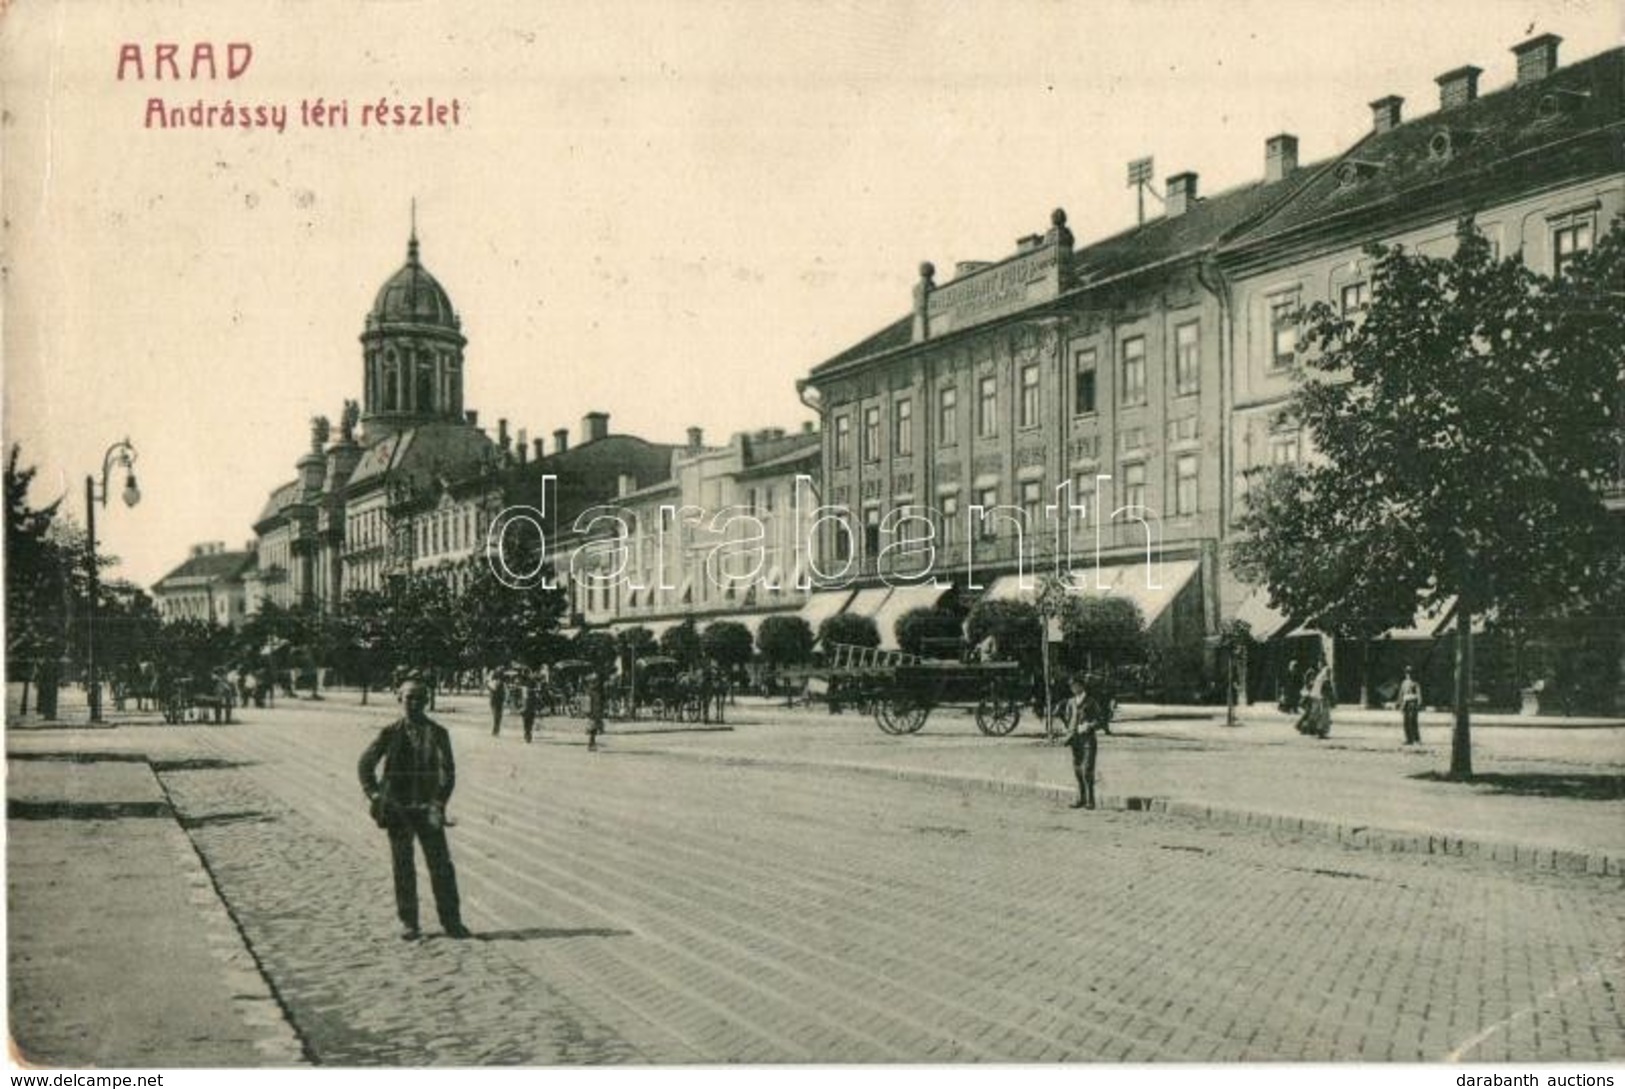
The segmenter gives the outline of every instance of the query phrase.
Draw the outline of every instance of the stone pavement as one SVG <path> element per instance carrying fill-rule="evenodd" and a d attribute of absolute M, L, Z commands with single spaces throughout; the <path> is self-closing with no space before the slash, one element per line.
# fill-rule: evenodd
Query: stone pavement
<path fill-rule="evenodd" d="M 303 1047 L 285 1022 L 280 1009 L 148 763 L 136 754 L 83 749 L 10 755 L 7 767 L 7 864 L 11 1033 L 17 1060 L 76 1066 L 205 1066 L 293 1064 L 303 1062 Z M 15 1016 L 18 1009 L 35 1011 L 25 1019 Z"/>
<path fill-rule="evenodd" d="M 77 1005 L 52 1009 L 35 1047 L 97 1063 L 110 1056 L 162 1065 L 236 1065 L 299 1061 L 300 1050 L 236 929 L 253 929 L 258 954 L 275 957 L 305 1005 L 300 1029 L 324 1062 L 417 1062 L 425 1052 L 456 1063 L 660 1061 L 673 1053 L 657 1038 L 643 1050 L 606 1029 L 606 1010 L 583 1009 L 492 953 L 504 945 L 429 941 L 420 950 L 421 1001 L 436 1004 L 477 982 L 478 1005 L 433 1028 L 390 1004 L 402 983 L 390 955 L 397 947 L 385 897 L 369 895 L 363 916 L 277 891 L 288 872 L 368 875 L 373 886 L 386 883 L 374 842 L 344 842 L 293 827 L 325 799 L 312 796 L 296 809 L 209 775 L 235 763 L 163 756 L 213 745 L 216 730 L 200 726 L 147 729 L 132 713 L 105 729 L 42 729 L 31 721 L 8 722 L 14 1007 L 28 1005 L 33 987 L 72 962 Z M 1345 845 L 1476 856 L 1480 863 L 1618 875 L 1625 849 L 1625 729 L 1475 728 L 1475 762 L 1483 782 L 1466 787 L 1431 778 L 1448 761 L 1448 736 L 1430 729 L 1422 751 L 1399 746 L 1397 725 L 1340 721 L 1329 742 L 1300 738 L 1285 721 L 1250 720 L 1231 730 L 1207 718 L 1162 718 L 1133 707 L 1102 747 L 1103 792 L 1108 803 L 1257 827 L 1262 835 L 1331 836 Z M 890 738 L 869 719 L 742 700 L 725 731 L 678 729 L 659 723 L 612 724 L 606 742 L 615 757 L 670 756 L 697 763 L 832 769 L 1033 798 L 1062 820 L 1071 791 L 1067 753 L 1042 741 L 1029 722 L 1008 739 L 984 738 L 965 715 L 938 713 L 918 736 Z M 463 744 L 491 745 L 490 754 L 526 752 L 516 735 L 490 740 L 477 696 L 445 698 L 438 713 Z M 386 697 L 363 710 L 342 692 L 327 701 L 297 705 L 345 727 L 343 747 L 397 711 Z M 88 1050 L 115 997 L 140 1019 L 126 1034 L 107 1036 L 105 1054 Z M 536 754 L 582 744 L 579 721 L 547 719 Z M 601 941 L 617 933 L 583 916 L 574 927 L 548 933 Z M 228 883 L 257 893 L 232 900 L 241 918 L 228 919 L 213 889 Z M 379 997 L 359 1026 L 340 1009 L 358 991 Z M 346 767 L 327 791 L 335 805 L 354 809 Z M 249 713 L 248 727 L 277 724 L 278 713 Z M 143 754 L 157 759 L 167 794 L 154 781 Z M 491 1027 L 489 1047 L 462 1044 Z M 204 873 L 196 852 L 213 859 L 217 874 Z M 173 822 L 170 801 L 187 818 L 184 830 Z M 332 949 L 350 950 L 344 963 L 333 963 Z"/>

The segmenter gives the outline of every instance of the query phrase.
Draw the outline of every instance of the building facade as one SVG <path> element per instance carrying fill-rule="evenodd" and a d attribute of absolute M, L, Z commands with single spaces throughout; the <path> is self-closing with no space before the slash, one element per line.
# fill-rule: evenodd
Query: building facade
<path fill-rule="evenodd" d="M 824 493 L 846 522 L 824 528 L 820 576 L 860 590 L 846 609 L 883 599 L 880 588 L 918 576 L 925 564 L 964 599 L 1031 592 L 1030 575 L 1062 563 L 1078 593 L 1119 594 L 1136 601 L 1154 633 L 1174 643 L 1211 642 L 1223 620 L 1267 617 L 1260 588 L 1241 585 L 1223 562 L 1224 544 L 1244 501 L 1249 470 L 1307 456 L 1307 439 L 1280 411 L 1292 389 L 1299 306 L 1321 299 L 1357 311 L 1370 296 L 1366 246 L 1378 241 L 1449 254 L 1462 216 L 1472 216 L 1504 254 L 1516 252 L 1543 273 L 1588 247 L 1622 208 L 1622 57 L 1618 50 L 1560 69 L 1555 36 L 1517 45 L 1516 85 L 1480 98 L 1474 67 L 1440 76 L 1440 109 L 1405 123 L 1394 95 L 1372 103 L 1374 130 L 1354 146 L 1319 163 L 1299 164 L 1297 137 L 1283 132 L 1264 141 L 1260 180 L 1204 197 L 1193 172 L 1168 177 L 1164 215 L 1107 239 L 1076 247 L 1059 211 L 1047 233 L 1018 239 L 1015 254 L 993 263 L 963 261 L 946 284 L 923 265 L 911 314 L 811 370 L 801 390 L 824 420 Z"/>
<path fill-rule="evenodd" d="M 253 576 L 256 562 L 256 552 L 252 547 L 239 551 L 228 551 L 223 542 L 211 542 L 194 546 L 187 560 L 157 581 L 151 590 L 158 613 L 166 621 L 185 619 L 201 620 L 233 628 L 237 627 L 247 614 L 247 584 Z"/>

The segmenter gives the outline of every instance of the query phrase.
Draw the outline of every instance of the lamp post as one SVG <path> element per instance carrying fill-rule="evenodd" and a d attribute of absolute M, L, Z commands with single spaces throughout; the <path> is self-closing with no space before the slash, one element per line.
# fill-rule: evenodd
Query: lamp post
<path fill-rule="evenodd" d="M 127 471 L 127 480 L 121 496 L 127 506 L 132 507 L 139 503 L 140 493 L 133 470 L 137 453 L 127 438 L 110 446 L 104 455 L 99 492 L 94 474 L 87 474 L 85 482 L 86 514 L 88 594 L 86 641 L 86 684 L 90 723 L 102 722 L 100 693 L 96 654 L 96 632 L 99 603 L 99 576 L 96 552 L 95 508 L 98 501 L 105 508 L 108 496 L 108 481 L 115 463 Z"/>

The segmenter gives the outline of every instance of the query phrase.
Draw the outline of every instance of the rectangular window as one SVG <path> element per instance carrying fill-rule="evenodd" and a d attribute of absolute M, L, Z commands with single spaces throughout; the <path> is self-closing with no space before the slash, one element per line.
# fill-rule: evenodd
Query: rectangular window
<path fill-rule="evenodd" d="M 1097 353 L 1093 348 L 1078 352 L 1075 362 L 1074 389 L 1074 414 L 1080 416 L 1096 413 L 1096 365 Z"/>
<path fill-rule="evenodd" d="M 1124 464 L 1122 469 L 1124 505 L 1131 508 L 1145 508 L 1145 464 L 1141 462 Z"/>
<path fill-rule="evenodd" d="M 981 379 L 979 385 L 978 418 L 978 437 L 992 437 L 997 435 L 997 386 L 995 377 L 989 376 Z"/>
<path fill-rule="evenodd" d="M 843 518 L 832 526 L 835 559 L 844 563 L 851 559 L 851 550 L 852 538 L 849 521 Z"/>
<path fill-rule="evenodd" d="M 1183 454 L 1176 459 L 1175 505 L 1175 513 L 1181 515 L 1190 515 L 1196 513 L 1198 500 L 1198 460 L 1195 454 Z"/>
<path fill-rule="evenodd" d="M 1591 250 L 1593 229 L 1590 220 L 1571 224 L 1555 229 L 1553 236 L 1553 277 L 1562 277 L 1574 259 L 1581 254 Z"/>
<path fill-rule="evenodd" d="M 958 533 L 958 493 L 949 493 L 939 496 L 939 508 L 941 516 L 941 529 L 943 540 L 950 547 L 956 542 Z"/>
<path fill-rule="evenodd" d="M 1072 509 L 1069 516 L 1077 526 L 1085 525 L 1090 518 L 1098 517 L 1095 507 L 1096 495 L 1096 479 L 1094 473 L 1078 473 L 1073 476 L 1071 493 L 1066 500 Z"/>
<path fill-rule="evenodd" d="M 997 527 L 996 520 L 988 515 L 998 504 L 998 492 L 996 487 L 984 488 L 978 492 L 978 502 L 981 508 L 979 532 L 982 539 L 993 539 L 997 537 Z"/>
<path fill-rule="evenodd" d="M 1199 324 L 1193 321 L 1181 324 L 1175 328 L 1175 381 L 1177 393 L 1181 395 L 1195 394 L 1199 388 L 1200 355 L 1199 336 Z"/>
<path fill-rule="evenodd" d="M 868 507 L 865 511 L 864 540 L 865 556 L 871 558 L 877 556 L 880 550 L 881 525 L 881 516 L 878 507 Z"/>
<path fill-rule="evenodd" d="M 849 415 L 841 414 L 835 418 L 834 441 L 834 450 L 833 454 L 836 467 L 844 467 L 848 465 L 850 460 L 851 433 L 851 420 Z"/>
<path fill-rule="evenodd" d="M 1033 537 L 1042 532 L 1044 524 L 1044 495 L 1041 481 L 1033 480 L 1021 482 L 1021 505 L 1026 535 Z"/>
<path fill-rule="evenodd" d="M 944 446 L 951 446 L 957 444 L 957 392 L 955 387 L 945 387 L 939 391 L 939 443 Z"/>
<path fill-rule="evenodd" d="M 1346 317 L 1357 315 L 1365 311 L 1369 304 L 1369 285 L 1364 281 L 1343 285 L 1340 296 L 1341 313 Z"/>
<path fill-rule="evenodd" d="M 1122 341 L 1122 377 L 1119 403 L 1128 406 L 1144 404 L 1146 399 L 1145 339 L 1137 336 Z"/>
<path fill-rule="evenodd" d="M 909 456 L 912 451 L 912 403 L 910 398 L 903 398 L 894 403 L 894 432 L 893 449 L 896 456 Z"/>
<path fill-rule="evenodd" d="M 862 438 L 863 459 L 868 462 L 878 461 L 880 457 L 880 410 L 878 406 L 870 406 L 864 409 L 864 420 Z"/>
<path fill-rule="evenodd" d="M 1037 364 L 1028 364 L 1021 369 L 1020 380 L 1019 424 L 1023 429 L 1037 426 L 1039 422 L 1039 368 Z"/>
<path fill-rule="evenodd" d="M 1274 465 L 1294 465 L 1299 462 L 1300 452 L 1299 436 L 1296 432 L 1273 434 L 1269 440 L 1269 464 Z"/>
<path fill-rule="evenodd" d="M 1296 314 L 1298 307 L 1298 296 L 1294 293 L 1289 295 L 1275 297 L 1270 304 L 1271 346 L 1270 366 L 1273 371 L 1291 368 L 1295 363 L 1297 348 L 1297 329 Z"/>

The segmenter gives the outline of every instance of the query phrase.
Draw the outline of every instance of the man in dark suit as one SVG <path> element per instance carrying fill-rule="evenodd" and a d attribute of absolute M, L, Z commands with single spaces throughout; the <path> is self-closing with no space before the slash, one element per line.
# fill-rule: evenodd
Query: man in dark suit
<path fill-rule="evenodd" d="M 403 928 L 401 938 L 411 941 L 419 937 L 414 840 L 421 842 L 440 922 L 448 938 L 470 937 L 461 920 L 457 883 L 445 835 L 445 807 L 455 785 L 455 766 L 448 732 L 424 714 L 429 694 L 421 681 L 408 680 L 399 692 L 407 714 L 383 729 L 361 757 L 357 770 L 375 821 L 389 834 L 397 909 Z M 383 768 L 381 781 L 376 772 L 381 761 Z"/>

